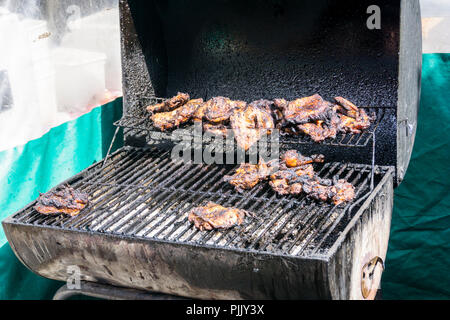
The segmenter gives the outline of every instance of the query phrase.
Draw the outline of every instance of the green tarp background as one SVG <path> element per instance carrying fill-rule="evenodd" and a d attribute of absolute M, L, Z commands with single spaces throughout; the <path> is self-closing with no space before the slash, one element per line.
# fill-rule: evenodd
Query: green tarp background
<path fill-rule="evenodd" d="M 383 299 L 450 299 L 450 274 L 449 270 L 450 260 L 449 239 L 450 241 L 450 166 L 450 135 L 446 134 L 450 126 L 450 54 L 425 54 L 424 58 L 421 107 L 415 149 L 405 181 L 396 191 L 390 244 L 382 285 Z M 113 122 L 121 116 L 121 99 L 101 107 L 78 119 L 54 129 L 40 139 L 30 142 L 26 146 L 9 151 L 0 153 L 0 219 L 4 219 L 36 198 L 39 192 L 45 192 L 55 185 L 74 175 L 105 156 L 114 132 Z M 3 231 L 0 231 L 0 299 L 50 299 L 62 283 L 44 279 L 31 273 L 18 261 L 5 241 Z"/>

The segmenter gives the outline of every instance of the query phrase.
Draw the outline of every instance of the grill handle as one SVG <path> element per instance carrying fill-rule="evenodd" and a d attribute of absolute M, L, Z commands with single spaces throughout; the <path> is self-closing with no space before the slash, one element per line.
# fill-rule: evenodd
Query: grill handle
<path fill-rule="evenodd" d="M 374 300 L 376 296 L 378 291 L 378 287 L 374 287 L 378 285 L 379 281 L 376 281 L 379 276 L 381 279 L 381 275 L 384 270 L 384 262 L 382 258 L 376 256 L 363 266 L 361 274 L 361 290 L 363 298 L 367 300 Z"/>

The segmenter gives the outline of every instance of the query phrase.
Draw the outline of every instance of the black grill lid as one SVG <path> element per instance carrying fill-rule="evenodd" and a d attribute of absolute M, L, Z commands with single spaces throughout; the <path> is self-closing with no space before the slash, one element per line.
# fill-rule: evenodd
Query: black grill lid
<path fill-rule="evenodd" d="M 391 109 L 392 117 L 377 128 L 376 164 L 396 166 L 398 183 L 403 179 L 411 154 L 415 133 L 420 90 L 421 60 L 421 27 L 419 2 L 415 0 L 369 0 L 336 1 L 326 0 L 304 1 L 276 0 L 198 0 L 194 1 L 176 0 L 129 1 L 121 0 L 121 18 L 125 115 L 133 108 L 143 108 L 146 97 L 170 97 L 180 91 L 206 99 L 219 95 L 249 101 L 262 98 L 271 99 L 283 97 L 290 99 L 317 93 L 330 100 L 339 95 L 347 98 L 360 106 Z M 373 12 L 367 9 L 374 5 L 379 6 L 381 15 L 381 29 L 369 29 L 367 23 Z M 352 151 L 341 153 L 352 161 Z"/>

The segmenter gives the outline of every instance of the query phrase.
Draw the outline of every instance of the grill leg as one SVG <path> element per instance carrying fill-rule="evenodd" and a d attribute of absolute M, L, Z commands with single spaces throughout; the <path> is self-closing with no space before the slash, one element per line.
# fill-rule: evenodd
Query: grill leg
<path fill-rule="evenodd" d="M 146 292 L 133 289 L 116 287 L 114 286 L 106 285 L 90 282 L 81 282 L 80 289 L 69 289 L 66 284 L 60 288 L 53 297 L 53 300 L 67 300 L 72 297 L 77 296 L 84 296 L 110 300 L 183 300 L 183 298 L 164 294 Z"/>

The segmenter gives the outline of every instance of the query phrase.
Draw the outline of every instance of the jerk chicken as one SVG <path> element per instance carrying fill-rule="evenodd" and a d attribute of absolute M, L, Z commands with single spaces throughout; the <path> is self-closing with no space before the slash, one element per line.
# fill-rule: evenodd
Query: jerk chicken
<path fill-rule="evenodd" d="M 234 208 L 226 208 L 214 203 L 210 202 L 205 206 L 201 207 L 197 207 L 191 210 L 188 215 L 189 222 L 195 225 L 195 227 L 201 231 L 207 230 L 209 231 L 217 229 L 222 230 L 230 229 L 243 223 L 245 218 L 248 214 L 246 211 Z"/>
<path fill-rule="evenodd" d="M 170 112 L 157 113 L 153 114 L 151 118 L 154 126 L 162 131 L 165 131 L 176 128 L 185 123 L 189 122 L 194 116 L 196 112 L 203 104 L 203 99 L 196 99 L 189 101 L 185 104 L 178 108 Z"/>
<path fill-rule="evenodd" d="M 270 134 L 275 127 L 274 121 L 270 113 L 266 109 L 259 106 L 254 102 L 243 109 L 235 109 L 230 119 L 231 127 L 233 130 L 237 144 L 241 148 L 246 151 L 250 149 L 254 144 L 260 140 L 262 136 Z"/>
<path fill-rule="evenodd" d="M 41 194 L 34 208 L 36 211 L 44 215 L 66 214 L 73 217 L 77 216 L 88 204 L 89 202 L 87 194 L 76 190 L 68 186 L 64 186 L 59 190 L 50 192 L 46 194 Z"/>
<path fill-rule="evenodd" d="M 311 197 L 315 199 L 320 200 L 325 202 L 330 200 L 336 205 L 353 200 L 355 196 L 355 190 L 353 185 L 349 183 L 344 180 L 331 179 L 322 179 L 318 177 L 314 177 L 313 179 L 305 181 L 303 185 L 303 190 Z"/>
<path fill-rule="evenodd" d="M 353 185 L 344 180 L 332 179 L 334 180 L 320 178 L 314 170 L 313 163 L 324 163 L 324 155 L 314 155 L 310 157 L 306 157 L 291 149 L 281 156 L 281 161 L 280 170 L 270 176 L 270 185 L 274 191 L 281 195 L 286 195 L 290 194 L 295 195 L 305 193 L 312 198 L 325 202 L 330 200 L 336 205 L 353 200 L 355 196 L 355 191 Z"/>
<path fill-rule="evenodd" d="M 244 163 L 238 168 L 233 176 L 225 176 L 224 181 L 228 182 L 235 187 L 236 191 L 241 193 L 245 190 L 249 190 L 253 188 L 262 181 L 266 180 L 274 170 L 276 163 L 272 162 L 267 163 L 261 159 L 258 165 Z"/>
<path fill-rule="evenodd" d="M 153 105 L 147 107 L 147 111 L 151 113 L 168 112 L 172 111 L 178 108 L 187 103 L 190 99 L 190 98 L 189 94 L 183 93 L 178 93 L 176 96 L 164 102 L 159 104 Z"/>
<path fill-rule="evenodd" d="M 367 114 L 364 110 L 359 108 L 351 102 L 341 97 L 335 97 L 336 104 L 330 103 L 317 94 L 292 101 L 288 101 L 284 99 L 266 100 L 257 100 L 248 105 L 243 101 L 235 101 L 225 97 L 215 97 L 204 103 L 202 99 L 189 100 L 190 96 L 184 93 L 178 93 L 178 95 L 160 104 L 150 106 L 146 109 L 151 113 L 154 126 L 163 131 L 174 129 L 192 120 L 203 123 L 203 132 L 208 132 L 218 136 L 227 137 L 230 126 L 234 133 L 238 146 L 247 151 L 266 134 L 270 134 L 275 128 L 280 130 L 284 135 L 297 135 L 302 133 L 310 137 L 314 141 L 318 143 L 330 138 L 334 140 L 339 132 L 359 134 L 370 127 L 375 117 Z"/>

